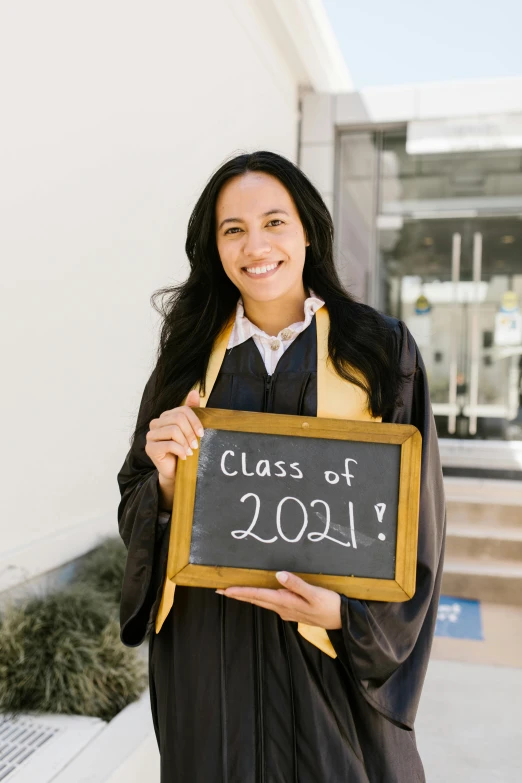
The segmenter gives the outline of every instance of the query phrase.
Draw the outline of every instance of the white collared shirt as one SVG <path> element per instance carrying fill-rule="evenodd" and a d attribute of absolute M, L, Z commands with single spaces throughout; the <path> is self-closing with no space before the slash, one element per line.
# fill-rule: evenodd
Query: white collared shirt
<path fill-rule="evenodd" d="M 309 326 L 316 311 L 325 304 L 323 300 L 311 291 L 309 296 L 304 303 L 304 320 L 292 324 L 280 331 L 277 336 L 271 336 L 253 324 L 245 315 L 242 299 L 238 301 L 236 311 L 236 318 L 227 348 L 231 349 L 244 342 L 251 337 L 260 352 L 268 374 L 272 375 L 279 360 L 285 351 L 300 333 Z"/>

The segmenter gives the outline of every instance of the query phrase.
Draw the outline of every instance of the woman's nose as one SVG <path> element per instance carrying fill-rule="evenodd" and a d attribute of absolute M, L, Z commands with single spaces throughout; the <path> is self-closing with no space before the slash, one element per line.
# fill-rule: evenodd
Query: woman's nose
<path fill-rule="evenodd" d="M 258 232 L 250 232 L 246 234 L 245 243 L 243 249 L 244 255 L 250 258 L 263 258 L 271 252 L 271 246 L 266 236 Z"/>

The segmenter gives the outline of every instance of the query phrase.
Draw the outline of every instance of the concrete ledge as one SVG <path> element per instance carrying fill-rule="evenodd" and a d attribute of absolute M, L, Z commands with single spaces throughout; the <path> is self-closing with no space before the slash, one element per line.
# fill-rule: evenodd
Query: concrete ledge
<path fill-rule="evenodd" d="M 145 783 L 159 783 L 160 775 L 159 754 L 153 727 L 148 689 L 137 702 L 131 704 L 119 713 L 56 777 L 52 779 L 52 783 Z"/>
<path fill-rule="evenodd" d="M 62 769 L 102 732 L 107 724 L 100 719 L 91 717 L 30 712 L 16 714 L 0 713 L 0 780 L 16 783 L 51 783 Z"/>

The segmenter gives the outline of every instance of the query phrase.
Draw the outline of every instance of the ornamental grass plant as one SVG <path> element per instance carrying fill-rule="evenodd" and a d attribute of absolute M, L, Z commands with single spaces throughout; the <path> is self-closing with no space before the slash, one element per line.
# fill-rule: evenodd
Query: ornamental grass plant
<path fill-rule="evenodd" d="M 125 559 L 125 549 L 118 550 L 118 542 L 108 541 L 88 556 L 79 568 L 77 581 L 43 597 L 34 597 L 19 605 L 8 606 L 0 620 L 0 711 L 7 712 L 29 711 L 88 715 L 109 721 L 127 705 L 139 697 L 147 684 L 145 661 L 136 650 L 125 647 L 120 641 L 117 603 Z"/>
<path fill-rule="evenodd" d="M 106 539 L 101 545 L 87 554 L 78 565 L 75 582 L 88 585 L 97 590 L 108 598 L 118 610 L 121 596 L 121 592 L 126 560 L 126 549 L 120 537 Z"/>

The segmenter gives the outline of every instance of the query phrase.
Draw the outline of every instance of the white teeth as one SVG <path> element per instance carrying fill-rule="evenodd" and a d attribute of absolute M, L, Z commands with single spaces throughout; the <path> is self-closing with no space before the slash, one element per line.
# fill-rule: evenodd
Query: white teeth
<path fill-rule="evenodd" d="M 248 268 L 247 271 L 251 274 L 255 274 L 259 275 L 273 270 L 278 266 L 278 262 L 272 264 L 267 266 L 257 267 Z"/>

